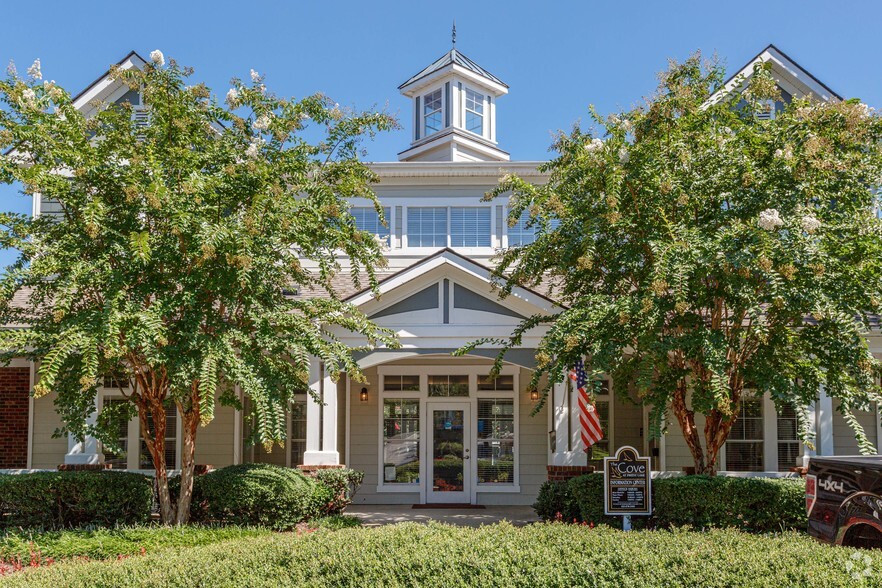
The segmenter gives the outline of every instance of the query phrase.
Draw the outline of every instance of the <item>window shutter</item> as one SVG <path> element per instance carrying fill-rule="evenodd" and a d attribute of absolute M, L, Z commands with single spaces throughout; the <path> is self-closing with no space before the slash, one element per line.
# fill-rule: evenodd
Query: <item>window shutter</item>
<path fill-rule="evenodd" d="M 147 127 L 150 121 L 149 116 L 149 111 L 143 107 L 133 107 L 132 118 L 135 125 L 139 132 L 138 137 L 143 140 L 144 137 L 141 131 Z"/>
<path fill-rule="evenodd" d="M 776 106 L 774 100 L 766 100 L 764 104 L 766 109 L 765 111 L 761 112 L 757 112 L 755 115 L 757 120 L 773 120 L 775 117 L 775 108 Z"/>

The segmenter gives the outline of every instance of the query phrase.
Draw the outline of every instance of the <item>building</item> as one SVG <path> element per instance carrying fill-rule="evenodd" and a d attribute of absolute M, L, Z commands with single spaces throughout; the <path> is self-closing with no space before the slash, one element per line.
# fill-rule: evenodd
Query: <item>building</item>
<path fill-rule="evenodd" d="M 508 85 L 454 48 L 398 87 L 412 102 L 412 141 L 395 162 L 371 164 L 381 180 L 376 189 L 389 223 L 384 227 L 367 201 L 352 201 L 352 210 L 360 226 L 387 241 L 389 266 L 381 276 L 379 299 L 368 290 L 356 291 L 344 274 L 339 292 L 380 324 L 398 331 L 403 347 L 396 350 L 377 350 L 358 357 L 369 382 L 363 386 L 344 376 L 336 384 L 319 363 L 312 366 L 309 384 L 324 402 L 317 403 L 305 394 L 289 409 L 287 447 L 270 452 L 246 443 L 247 431 L 242 412 L 218 406 L 214 421 L 198 432 L 197 462 L 217 467 L 251 461 L 291 466 L 344 464 L 367 473 L 355 501 L 366 503 L 427 503 L 532 504 L 544 480 L 576 474 L 617 448 L 628 444 L 653 457 L 653 469 L 677 471 L 692 465 L 692 458 L 675 422 L 661 440 L 649 440 L 649 409 L 607 393 L 597 396 L 605 437 L 586 455 L 579 439 L 575 400 L 564 384 L 556 385 L 547 403 L 533 415 L 537 395 L 527 388 L 542 327 L 524 337 L 523 346 L 510 354 L 499 379 L 487 377 L 494 349 L 480 349 L 468 357 L 455 358 L 450 352 L 482 336 L 508 336 L 523 317 L 558 308 L 547 292 L 516 288 L 511 296 L 500 301 L 491 285 L 491 258 L 497 248 L 529 242 L 535 235 L 522 222 L 508 228 L 504 202 L 482 202 L 482 197 L 504 173 L 513 172 L 534 182 L 543 182 L 537 162 L 512 161 L 497 141 L 496 104 L 508 94 Z M 0 370 L 0 469 L 54 469 L 60 464 L 112 464 L 114 468 L 147 469 L 152 466 L 140 439 L 138 419 L 120 423 L 119 440 L 127 452 L 113 455 L 93 439 L 53 438 L 52 432 L 61 425 L 50 396 L 34 400 L 28 396 L 34 382 L 34 366 L 22 361 Z M 786 473 L 809 453 L 797 439 L 795 410 L 779 412 L 767 396 L 746 401 L 721 458 L 720 469 L 733 472 Z M 771 44 L 737 73 L 750 76 L 757 61 L 770 62 L 782 92 L 782 103 L 773 105 L 769 117 L 794 97 L 811 95 L 820 100 L 837 101 L 840 97 Z M 856 454 L 854 437 L 832 400 L 823 393 L 810 411 L 818 440 L 818 454 Z M 128 101 L 138 108 L 138 94 L 103 75 L 74 99 L 87 114 L 94 100 Z M 878 408 L 857 416 L 882 454 L 882 425 Z M 168 462 L 180 465 L 179 418 L 168 417 Z M 115 382 L 104 382 L 96 409 L 120 400 Z M 35 197 L 33 214 L 52 214 L 58 205 Z M 141 67 L 146 61 L 133 51 L 118 64 L 122 68 Z M 882 355 L 882 337 L 871 334 L 873 350 Z M 736 91 L 741 78 L 735 75 L 728 87 Z"/>

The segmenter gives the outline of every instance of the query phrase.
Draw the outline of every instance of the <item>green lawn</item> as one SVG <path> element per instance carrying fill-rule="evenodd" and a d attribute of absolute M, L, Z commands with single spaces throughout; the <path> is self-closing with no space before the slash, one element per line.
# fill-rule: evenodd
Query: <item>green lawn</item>
<path fill-rule="evenodd" d="M 605 527 L 592 528 L 560 524 L 540 524 L 516 528 L 506 523 L 474 529 L 447 526 L 407 524 L 378 528 L 323 529 L 301 535 L 291 533 L 242 537 L 185 549 L 157 551 L 117 561 L 89 562 L 72 561 L 14 574 L 3 585 L 60 587 L 71 586 L 445 586 L 559 586 L 569 588 L 580 586 L 776 586 L 882 586 L 882 553 L 820 545 L 803 534 L 752 535 L 733 530 L 695 531 L 648 531 L 625 533 Z"/>

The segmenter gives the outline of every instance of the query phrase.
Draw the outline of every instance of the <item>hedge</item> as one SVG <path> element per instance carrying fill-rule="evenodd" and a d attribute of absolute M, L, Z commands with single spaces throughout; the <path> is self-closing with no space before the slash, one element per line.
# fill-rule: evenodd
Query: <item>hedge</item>
<path fill-rule="evenodd" d="M 805 529 L 807 524 L 804 497 L 805 487 L 803 479 L 793 478 L 774 479 L 766 478 L 744 478 L 721 476 L 682 476 L 655 479 L 652 484 L 654 513 L 651 517 L 633 517 L 632 522 L 636 527 L 649 526 L 667 527 L 689 525 L 699 528 L 716 527 L 736 527 L 746 531 L 763 532 L 787 529 Z M 534 507 L 541 519 L 597 523 L 621 528 L 621 517 L 606 517 L 603 512 L 603 475 L 598 473 L 577 477 L 565 482 L 546 482 L 542 487 Z"/>
<path fill-rule="evenodd" d="M 314 474 L 314 479 L 331 490 L 332 500 L 326 505 L 322 514 L 329 515 L 338 515 L 352 502 L 352 498 L 364 479 L 364 473 L 359 471 L 346 468 L 317 469 Z"/>
<path fill-rule="evenodd" d="M 192 521 L 228 524 L 265 526 L 277 530 L 290 530 L 302 521 L 318 517 L 335 507 L 338 496 L 334 490 L 294 469 L 266 464 L 244 464 L 225 467 L 195 478 L 194 482 L 191 515 Z"/>
<path fill-rule="evenodd" d="M 410 523 L 371 529 L 359 528 L 329 532 L 321 530 L 300 536 L 290 534 L 230 541 L 174 552 L 165 552 L 117 561 L 85 563 L 70 562 L 18 573 L 4 580 L 9 587 L 26 586 L 53 588 L 104 586 L 161 586 L 170 588 L 204 586 L 466 586 L 558 587 L 591 586 L 658 587 L 852 586 L 881 584 L 882 553 L 826 546 L 800 534 L 752 535 L 729 529 L 704 532 L 658 530 L 627 534 L 607 527 L 541 524 L 517 528 L 505 523 L 473 529 L 436 524 L 422 525 Z"/>
<path fill-rule="evenodd" d="M 150 517 L 153 494 L 151 478 L 137 473 L 105 471 L 100 472 L 80 471 L 36 473 L 0 475 L 0 527 L 49 528 L 66 528 L 87 525 L 104 526 L 129 525 L 147 522 Z"/>

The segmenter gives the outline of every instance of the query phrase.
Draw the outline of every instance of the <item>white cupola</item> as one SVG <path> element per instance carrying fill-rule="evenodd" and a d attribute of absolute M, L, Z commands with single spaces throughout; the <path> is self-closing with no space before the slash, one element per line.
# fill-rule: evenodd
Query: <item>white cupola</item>
<path fill-rule="evenodd" d="M 400 93 L 412 99 L 413 109 L 412 123 L 413 127 L 412 142 L 409 148 L 399 154 L 399 161 L 509 161 L 509 154 L 499 149 L 496 139 L 496 100 L 508 92 L 507 85 L 456 49 L 454 36 L 454 47 L 446 54 L 399 86 Z"/>

